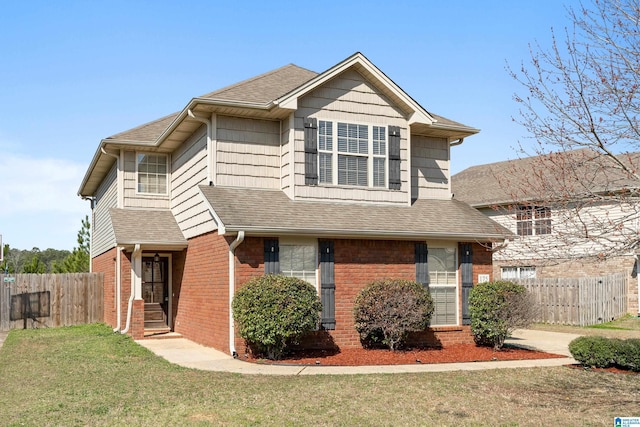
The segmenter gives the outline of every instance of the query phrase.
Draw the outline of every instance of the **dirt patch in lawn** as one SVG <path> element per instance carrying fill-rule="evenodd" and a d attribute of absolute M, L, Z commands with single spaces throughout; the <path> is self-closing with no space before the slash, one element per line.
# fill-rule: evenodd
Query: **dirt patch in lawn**
<path fill-rule="evenodd" d="M 512 347 L 506 347 L 499 351 L 495 351 L 491 348 L 481 347 L 471 344 L 450 345 L 445 348 L 415 349 L 399 351 L 392 351 L 384 349 L 371 349 L 355 348 L 343 349 L 337 352 L 316 350 L 297 351 L 280 360 L 276 361 L 256 358 L 251 355 L 246 355 L 246 360 L 255 363 L 336 366 L 398 365 L 490 361 L 524 360 L 537 359 L 562 358 L 566 356 Z"/>

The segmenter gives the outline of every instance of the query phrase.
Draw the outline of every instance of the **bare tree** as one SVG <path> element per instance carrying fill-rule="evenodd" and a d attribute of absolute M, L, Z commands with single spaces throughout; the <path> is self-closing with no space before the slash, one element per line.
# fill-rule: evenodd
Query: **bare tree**
<path fill-rule="evenodd" d="M 536 43 L 530 46 L 530 62 L 524 63 L 518 71 L 508 68 L 509 73 L 522 85 L 523 93 L 513 96 L 520 107 L 520 116 L 516 120 L 526 128 L 534 143 L 521 146 L 523 156 L 533 156 L 525 162 L 513 162 L 512 167 L 496 176 L 502 189 L 510 193 L 510 207 L 515 219 L 524 224 L 529 220 L 531 229 L 518 234 L 539 234 L 526 249 L 530 257 L 534 251 L 563 258 L 597 257 L 602 259 L 630 252 L 638 247 L 640 220 L 640 124 L 640 0 L 592 0 L 578 8 L 566 8 L 573 27 L 565 29 L 560 40 L 552 29 L 552 46 L 545 48 Z M 548 219 L 552 219 L 554 239 L 545 237 Z"/>

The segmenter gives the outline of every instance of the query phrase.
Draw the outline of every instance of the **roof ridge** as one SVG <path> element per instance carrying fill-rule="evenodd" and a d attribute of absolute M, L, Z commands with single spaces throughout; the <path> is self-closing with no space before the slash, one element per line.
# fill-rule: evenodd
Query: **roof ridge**
<path fill-rule="evenodd" d="M 319 73 L 297 65 L 292 63 L 288 64 L 280 67 L 246 79 L 232 84 L 208 93 L 201 96 L 198 98 L 212 98 L 214 94 L 218 94 L 223 93 L 230 90 L 242 85 L 259 80 L 274 74 L 281 71 L 289 68 L 294 67 L 298 69 L 314 73 L 318 75 Z"/>

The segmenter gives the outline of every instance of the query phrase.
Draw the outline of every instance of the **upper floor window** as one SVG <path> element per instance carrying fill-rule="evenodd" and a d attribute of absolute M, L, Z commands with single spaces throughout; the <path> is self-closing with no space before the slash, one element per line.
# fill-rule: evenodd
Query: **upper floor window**
<path fill-rule="evenodd" d="M 167 156 L 162 154 L 138 154 L 136 159 L 137 177 L 137 189 L 138 193 L 153 194 L 167 194 L 168 162 Z"/>
<path fill-rule="evenodd" d="M 551 234 L 551 213 L 550 208 L 537 206 L 518 206 L 516 214 L 517 228 L 517 234 L 521 236 Z"/>
<path fill-rule="evenodd" d="M 387 127 L 381 126 L 325 121 L 318 121 L 318 182 L 341 185 L 387 187 L 387 160 L 388 156 L 387 139 Z"/>

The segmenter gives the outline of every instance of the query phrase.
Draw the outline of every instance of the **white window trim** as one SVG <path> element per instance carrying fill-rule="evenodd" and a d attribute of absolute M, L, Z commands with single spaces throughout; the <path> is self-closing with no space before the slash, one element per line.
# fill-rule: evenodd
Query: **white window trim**
<path fill-rule="evenodd" d="M 456 321 L 455 324 L 437 324 L 431 323 L 429 327 L 453 327 L 460 326 L 460 297 L 461 287 L 459 281 L 459 267 L 458 250 L 456 246 L 438 244 L 436 245 L 428 243 L 428 251 L 435 249 L 452 249 L 454 252 L 455 280 L 455 285 L 447 284 L 439 284 L 429 283 L 429 288 L 433 287 L 438 288 L 455 287 L 455 317 Z M 434 303 L 434 311 L 435 309 L 435 301 Z"/>
<path fill-rule="evenodd" d="M 331 154 L 332 182 L 322 182 L 318 179 L 318 185 L 328 185 L 353 188 L 368 189 L 379 189 L 384 190 L 389 188 L 389 124 L 383 124 L 368 122 L 359 122 L 346 120 L 326 119 L 318 118 L 318 133 L 317 137 L 318 145 L 318 153 L 324 153 Z M 343 152 L 338 151 L 338 123 L 343 123 L 349 125 L 365 125 L 368 129 L 367 154 Z M 338 155 L 342 155 L 356 157 L 367 157 L 367 186 L 343 184 L 338 184 Z M 322 150 L 319 148 L 320 126 L 320 121 L 331 123 L 332 133 L 332 150 Z M 384 128 L 385 142 L 385 155 L 374 154 L 373 149 L 373 127 L 379 127 Z M 374 186 L 374 158 L 384 158 L 385 162 L 384 175 L 385 186 Z M 320 163 L 318 160 L 318 177 L 320 177 Z"/>
<path fill-rule="evenodd" d="M 134 160 L 135 164 L 135 185 L 135 194 L 138 196 L 148 197 L 169 196 L 170 192 L 170 162 L 171 160 L 169 154 L 164 153 L 146 152 L 140 152 L 136 151 Z M 161 156 L 166 159 L 166 166 L 167 168 L 165 180 L 166 180 L 165 186 L 166 190 L 164 193 L 157 193 L 141 192 L 138 190 L 139 178 L 139 172 L 138 168 L 139 164 L 138 157 L 140 155 L 152 155 Z"/>
<path fill-rule="evenodd" d="M 315 262 L 315 287 L 319 294 L 320 290 L 319 261 L 319 256 L 318 241 L 316 238 L 294 237 L 281 237 L 278 239 L 280 247 L 285 246 L 314 246 Z"/>

